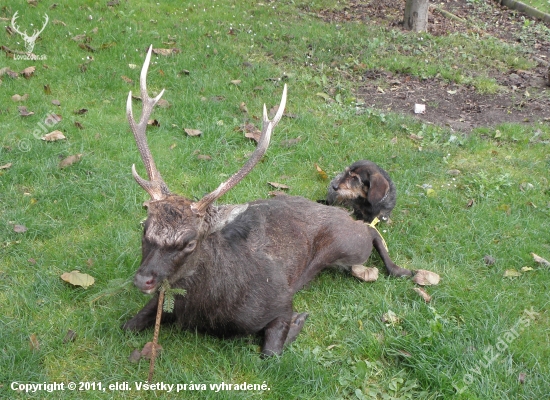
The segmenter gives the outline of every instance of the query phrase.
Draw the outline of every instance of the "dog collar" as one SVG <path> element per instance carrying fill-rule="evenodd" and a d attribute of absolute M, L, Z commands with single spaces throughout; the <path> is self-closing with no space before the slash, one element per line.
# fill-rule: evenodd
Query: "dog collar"
<path fill-rule="evenodd" d="M 367 223 L 367 225 L 376 230 L 381 238 L 386 249 L 388 252 L 388 247 L 385 240 L 381 234 L 376 227 L 376 224 L 381 221 L 377 218 L 379 217 L 375 217 L 371 223 Z"/>

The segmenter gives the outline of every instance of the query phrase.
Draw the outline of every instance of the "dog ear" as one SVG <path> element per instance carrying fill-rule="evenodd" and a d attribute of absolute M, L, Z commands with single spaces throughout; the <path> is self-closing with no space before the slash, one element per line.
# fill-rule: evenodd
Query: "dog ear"
<path fill-rule="evenodd" d="M 367 200 L 372 204 L 376 204 L 383 200 L 387 194 L 390 188 L 389 182 L 384 178 L 382 174 L 378 173 L 370 175 L 370 186 L 367 195 Z"/>

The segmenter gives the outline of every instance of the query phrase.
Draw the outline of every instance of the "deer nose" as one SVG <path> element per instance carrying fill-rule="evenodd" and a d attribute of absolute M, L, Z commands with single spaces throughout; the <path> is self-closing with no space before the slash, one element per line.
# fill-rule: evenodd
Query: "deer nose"
<path fill-rule="evenodd" d="M 135 286 L 139 288 L 142 292 L 147 293 L 151 293 L 156 289 L 157 283 L 156 277 L 152 275 L 146 275 L 136 274 L 134 281 Z"/>

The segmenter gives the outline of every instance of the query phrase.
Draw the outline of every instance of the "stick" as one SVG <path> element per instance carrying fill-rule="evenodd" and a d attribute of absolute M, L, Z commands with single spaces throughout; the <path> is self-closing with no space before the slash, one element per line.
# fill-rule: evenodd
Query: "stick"
<path fill-rule="evenodd" d="M 162 313 L 164 300 L 165 290 L 162 286 L 159 291 L 158 305 L 157 310 L 155 325 L 154 334 L 152 345 L 151 354 L 150 364 L 148 378 L 148 383 L 151 383 L 154 371 L 154 367 L 155 361 L 157 354 L 157 346 L 161 320 Z"/>

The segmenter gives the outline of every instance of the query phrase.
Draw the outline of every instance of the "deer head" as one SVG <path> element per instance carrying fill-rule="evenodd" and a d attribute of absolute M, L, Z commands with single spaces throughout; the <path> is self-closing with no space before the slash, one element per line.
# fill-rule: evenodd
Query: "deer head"
<path fill-rule="evenodd" d="M 49 20 L 48 14 L 45 14 L 45 21 L 43 27 L 39 30 L 34 30 L 32 35 L 30 37 L 26 32 L 26 30 L 22 32 L 19 29 L 15 24 L 15 22 L 18 17 L 18 12 L 16 11 L 13 16 L 11 22 L 11 26 L 14 31 L 22 36 L 25 42 L 25 48 L 27 53 L 32 53 L 35 45 L 35 41 L 45 28 Z"/>
<path fill-rule="evenodd" d="M 146 132 L 147 123 L 154 107 L 164 93 L 164 89 L 154 98 L 149 97 L 146 84 L 146 78 L 152 51 L 152 45 L 148 51 L 140 75 L 140 86 L 142 110 L 139 122 L 134 119 L 132 108 L 132 92 L 129 93 L 127 101 L 127 117 L 148 175 L 148 180 L 142 178 L 132 165 L 132 174 L 139 185 L 150 195 L 151 199 L 147 204 L 148 214 L 144 227 L 142 263 L 136 275 L 134 282 L 141 290 L 147 293 L 154 292 L 163 279 L 175 280 L 178 276 L 176 269 L 200 246 L 201 241 L 221 219 L 231 218 L 231 206 L 221 211 L 211 204 L 241 181 L 257 164 L 267 149 L 273 129 L 281 119 L 285 108 L 287 89 L 285 85 L 278 111 L 272 120 L 268 119 L 266 107 L 264 103 L 262 129 L 257 147 L 244 166 L 216 189 L 198 201 L 192 201 L 184 197 L 172 194 L 157 169 L 147 143 Z"/>

